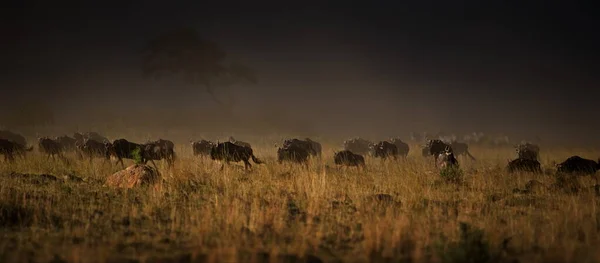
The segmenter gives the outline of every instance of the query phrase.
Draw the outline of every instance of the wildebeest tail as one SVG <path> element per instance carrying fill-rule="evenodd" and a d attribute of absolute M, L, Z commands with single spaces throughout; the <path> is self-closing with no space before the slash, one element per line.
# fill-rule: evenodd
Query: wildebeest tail
<path fill-rule="evenodd" d="M 253 155 L 252 153 L 251 157 L 254 163 L 259 164 L 263 164 L 265 163 Z"/>

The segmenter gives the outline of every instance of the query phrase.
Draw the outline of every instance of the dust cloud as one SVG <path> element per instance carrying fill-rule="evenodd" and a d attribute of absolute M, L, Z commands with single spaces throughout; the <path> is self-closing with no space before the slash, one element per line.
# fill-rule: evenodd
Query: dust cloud
<path fill-rule="evenodd" d="M 22 8 L 29 10 L 5 24 L 13 37 L 2 45 L 3 67 L 0 126 L 25 133 L 29 136 L 70 134 L 74 131 L 94 130 L 120 137 L 158 134 L 186 141 L 199 137 L 223 136 L 229 134 L 316 136 L 342 140 L 348 137 L 359 136 L 377 139 L 392 136 L 408 139 L 410 132 L 447 132 L 459 135 L 475 132 L 507 135 L 515 141 L 538 139 L 548 144 L 583 145 L 599 145 L 596 98 L 598 66 L 590 64 L 597 39 L 589 39 L 585 33 L 596 27 L 584 21 L 588 16 L 580 13 L 573 22 L 554 21 L 555 16 L 540 16 L 539 24 L 531 24 L 531 13 L 516 12 L 510 19 L 493 12 L 511 6 L 492 6 L 484 10 L 454 10 L 452 6 L 441 4 L 434 13 L 429 6 L 411 5 L 404 8 L 384 8 L 380 6 L 329 6 L 318 11 L 306 8 L 268 12 L 274 6 L 236 9 L 204 5 L 196 9 L 159 5 L 126 5 L 107 20 L 105 10 L 86 4 L 69 9 L 46 12 L 45 6 Z M 232 100 L 231 112 L 224 111 L 209 95 L 203 86 L 195 86 L 177 78 L 150 79 L 142 77 L 141 66 L 142 51 L 148 40 L 164 32 L 182 25 L 195 27 L 201 35 L 219 44 L 226 51 L 228 60 L 244 63 L 257 72 L 258 84 L 216 88 L 218 97 Z M 463 12 L 471 12 L 477 25 L 466 23 Z M 559 22 L 566 23 L 563 27 L 552 26 Z M 529 29 L 535 29 L 536 35 L 532 38 Z"/>

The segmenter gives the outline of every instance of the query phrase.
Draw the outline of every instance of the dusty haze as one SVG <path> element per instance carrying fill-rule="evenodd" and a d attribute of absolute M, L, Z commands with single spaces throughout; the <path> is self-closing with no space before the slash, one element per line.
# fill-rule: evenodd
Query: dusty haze
<path fill-rule="evenodd" d="M 4 127 L 27 131 L 33 137 L 32 112 L 51 112 L 54 117 L 54 131 L 70 133 L 74 130 L 139 129 L 146 133 L 176 130 L 186 132 L 193 136 L 199 132 L 244 133 L 257 135 L 283 132 L 301 135 L 334 137 L 361 136 L 373 137 L 400 136 L 407 139 L 410 131 L 453 132 L 458 134 L 476 131 L 513 135 L 516 140 L 538 136 L 547 141 L 576 144 L 598 144 L 598 52 L 596 48 L 600 43 L 595 32 L 599 24 L 592 7 L 583 2 L 522 6 L 497 1 L 484 4 L 474 1 L 427 1 L 420 4 L 392 4 L 376 3 L 353 6 L 349 3 L 321 5 L 300 4 L 293 6 L 170 2 L 161 4 L 142 2 L 62 5 L 36 1 L 7 8 L 3 28 L 8 40 L 2 43 L 3 73 L 0 84 L 3 88 L 1 119 Z M 178 79 L 143 79 L 140 68 L 141 51 L 148 40 L 166 31 L 183 26 L 192 26 L 204 37 L 217 42 L 227 51 L 229 60 L 242 62 L 256 70 L 259 80 L 257 85 L 235 86 L 228 89 L 235 97 L 234 117 L 225 117 L 203 90 Z"/>

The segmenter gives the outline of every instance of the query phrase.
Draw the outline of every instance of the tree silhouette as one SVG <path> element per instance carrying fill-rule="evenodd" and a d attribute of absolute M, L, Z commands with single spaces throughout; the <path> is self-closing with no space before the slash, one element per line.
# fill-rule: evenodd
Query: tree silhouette
<path fill-rule="evenodd" d="M 225 64 L 226 52 L 214 42 L 200 37 L 197 31 L 191 28 L 181 28 L 163 34 L 149 41 L 144 51 L 143 58 L 143 73 L 145 77 L 153 77 L 157 79 L 167 75 L 173 75 L 180 76 L 194 85 L 202 85 L 211 98 L 230 114 L 234 103 L 233 97 L 230 95 L 226 102 L 215 94 L 216 88 L 243 83 L 256 84 L 258 81 L 254 70 L 244 65 L 235 63 Z"/>

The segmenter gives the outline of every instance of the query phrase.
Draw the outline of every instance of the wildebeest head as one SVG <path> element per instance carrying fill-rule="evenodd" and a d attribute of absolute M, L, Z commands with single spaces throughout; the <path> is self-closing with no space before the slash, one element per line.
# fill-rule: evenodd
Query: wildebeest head
<path fill-rule="evenodd" d="M 444 150 L 444 151 L 439 154 L 437 160 L 437 164 L 439 168 L 453 167 L 458 166 L 458 162 L 454 155 L 454 154 L 451 147 L 447 146 Z"/>

